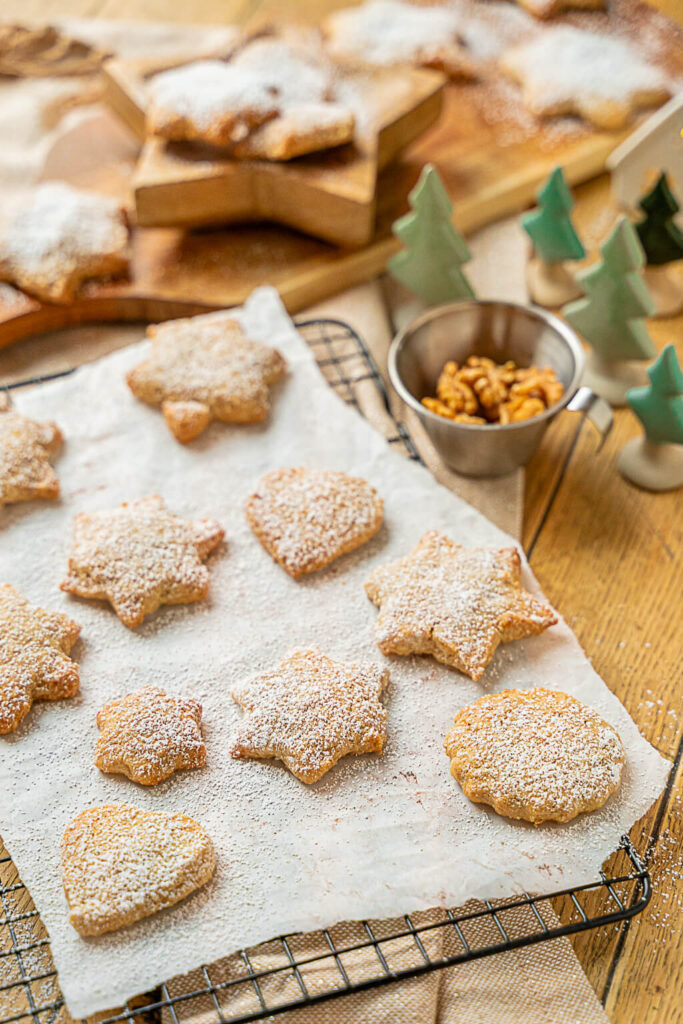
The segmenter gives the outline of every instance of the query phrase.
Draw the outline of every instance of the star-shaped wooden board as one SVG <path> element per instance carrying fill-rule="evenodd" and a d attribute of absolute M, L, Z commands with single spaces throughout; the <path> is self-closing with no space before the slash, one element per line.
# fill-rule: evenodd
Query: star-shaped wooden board
<path fill-rule="evenodd" d="M 311 784 L 318 780 L 345 755 L 382 751 L 385 739 L 387 712 L 379 697 L 389 681 L 389 671 L 376 664 L 346 664 L 334 661 L 317 650 L 298 650 L 287 654 L 276 668 L 234 687 L 232 697 L 247 713 L 247 717 L 230 749 L 233 757 L 273 758 L 281 760 L 297 779 Z"/>
<path fill-rule="evenodd" d="M 500 643 L 538 634 L 558 621 L 551 608 L 521 587 L 521 560 L 516 548 L 466 548 L 436 531 L 428 531 L 411 554 L 371 572 L 365 587 L 367 595 L 381 610 L 374 630 L 377 643 L 384 655 L 428 654 L 477 680 L 481 677 Z"/>
<path fill-rule="evenodd" d="M 358 105 L 354 142 L 284 162 L 233 159 L 205 146 L 148 138 L 145 127 L 148 79 L 165 65 L 150 66 L 114 58 L 103 65 L 107 102 L 142 142 L 142 152 L 132 181 L 137 221 L 141 226 L 197 226 L 206 224 L 263 221 L 281 223 L 340 246 L 356 247 L 369 243 L 375 231 L 377 181 L 379 172 L 437 119 L 441 109 L 445 79 L 442 73 L 419 69 L 391 69 L 375 74 L 348 71 L 343 78 L 353 106 Z"/>

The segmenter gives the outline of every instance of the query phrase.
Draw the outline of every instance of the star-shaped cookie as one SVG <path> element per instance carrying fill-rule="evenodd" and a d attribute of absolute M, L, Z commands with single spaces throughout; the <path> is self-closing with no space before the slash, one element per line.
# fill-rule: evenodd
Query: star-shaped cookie
<path fill-rule="evenodd" d="M 74 544 L 66 578 L 61 585 L 62 590 L 87 598 L 108 600 L 123 623 L 133 629 L 161 605 L 196 602 L 207 598 L 210 574 L 202 562 L 224 537 L 224 531 L 214 519 L 188 521 L 168 511 L 161 496 L 153 495 L 114 508 L 75 517 Z"/>
<path fill-rule="evenodd" d="M 213 420 L 234 423 L 252 423 L 264 421 L 270 410 L 269 387 L 285 373 L 287 363 L 276 349 L 248 339 L 238 323 L 222 314 L 209 314 L 191 318 L 172 321 L 149 327 L 147 333 L 152 340 L 151 355 L 127 374 L 128 385 L 139 399 L 162 408 L 167 424 L 176 438 L 184 444 L 192 440 Z"/>
<path fill-rule="evenodd" d="M 370 0 L 362 5 L 343 8 L 330 14 L 322 25 L 328 51 L 335 59 L 382 67 L 405 63 L 440 70 L 452 78 L 473 77 L 476 73 L 474 64 L 464 45 L 460 34 L 461 16 L 454 10 L 444 6 L 417 5 L 399 0 Z"/>
<path fill-rule="evenodd" d="M 549 820 L 567 822 L 579 814 L 598 809 L 618 787 L 625 758 L 624 749 L 617 732 L 592 709 L 567 693 L 540 689 L 508 690 L 482 697 L 455 715 L 454 727 L 443 744 L 451 763 L 451 773 L 471 801 L 490 805 L 501 815 L 538 824 Z"/>
<path fill-rule="evenodd" d="M 83 281 L 94 278 L 109 277 L 126 273 L 129 264 L 128 230 L 123 212 L 118 202 L 110 197 L 76 189 L 62 182 L 47 182 L 32 189 L 0 213 L 0 278 L 45 301 L 61 303 L 70 301 Z"/>
<path fill-rule="evenodd" d="M 558 621 L 552 609 L 523 589 L 520 582 L 521 564 L 516 548 L 465 548 L 437 531 L 428 531 L 410 555 L 373 571 L 365 585 L 367 595 L 380 609 L 375 631 L 377 644 L 384 654 L 429 654 L 478 681 L 500 643 L 538 634 Z"/>
<path fill-rule="evenodd" d="M 212 841 L 202 826 L 186 815 L 144 810 L 123 804 L 111 804 L 91 808 L 80 813 L 66 828 L 61 844 L 63 888 L 70 909 L 69 922 L 83 936 L 99 935 L 131 924 L 178 902 L 210 880 L 215 868 L 215 851 Z"/>
<path fill-rule="evenodd" d="M 55 424 L 50 422 L 42 423 L 22 416 L 13 410 L 6 392 L 0 392 L 0 507 L 6 504 L 39 498 L 46 499 L 57 499 L 60 493 L 58 477 L 50 464 L 50 458 L 61 446 L 63 439 L 61 432 Z"/>
<path fill-rule="evenodd" d="M 155 785 L 172 775 L 178 769 L 202 767 L 206 761 L 206 750 L 200 730 L 202 707 L 197 701 L 173 697 L 155 687 L 147 686 L 122 698 L 109 702 L 97 714 L 97 724 L 101 731 L 97 743 L 94 764 L 104 772 L 120 773 L 143 785 Z"/>
<path fill-rule="evenodd" d="M 385 741 L 387 712 L 379 698 L 389 679 L 388 670 L 374 664 L 346 664 L 334 661 L 316 650 L 298 650 L 287 655 L 276 669 L 236 686 L 232 691 L 232 697 L 249 715 L 231 747 L 233 758 L 247 757 L 280 759 L 301 782 L 312 783 L 318 780 L 342 757 L 350 753 L 381 752 Z"/>
<path fill-rule="evenodd" d="M 0 585 L 0 735 L 14 731 L 28 713 L 34 700 L 56 700 L 74 696 L 79 690 L 79 666 L 67 656 L 80 634 L 80 626 L 65 615 L 33 606 L 10 584 Z"/>
<path fill-rule="evenodd" d="M 383 502 L 373 487 L 364 480 L 342 472 L 300 467 L 279 469 L 267 474 L 247 501 L 246 513 L 250 526 L 266 550 L 292 577 L 296 578 L 324 567 L 336 558 L 361 546 L 379 530 L 383 520 Z"/>
<path fill-rule="evenodd" d="M 539 35 L 503 53 L 499 62 L 502 69 L 522 85 L 523 101 L 531 113 L 543 118 L 576 114 L 600 130 L 618 130 L 628 124 L 638 110 L 659 105 L 669 97 L 670 91 L 663 72 L 646 61 L 632 44 L 621 39 L 565 25 L 558 25 L 546 29 Z"/>

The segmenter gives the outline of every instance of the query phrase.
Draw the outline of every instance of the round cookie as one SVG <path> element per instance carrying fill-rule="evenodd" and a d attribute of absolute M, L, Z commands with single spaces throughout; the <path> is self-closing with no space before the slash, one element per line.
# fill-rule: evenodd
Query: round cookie
<path fill-rule="evenodd" d="M 625 758 L 623 746 L 617 732 L 592 709 L 566 693 L 539 688 L 527 690 L 507 690 L 483 697 L 462 709 L 455 717 L 454 727 L 446 738 L 444 746 L 451 763 L 451 773 L 461 785 L 466 796 L 474 802 L 489 804 L 501 815 L 538 824 L 545 821 L 567 822 L 579 814 L 599 808 L 618 787 Z"/>

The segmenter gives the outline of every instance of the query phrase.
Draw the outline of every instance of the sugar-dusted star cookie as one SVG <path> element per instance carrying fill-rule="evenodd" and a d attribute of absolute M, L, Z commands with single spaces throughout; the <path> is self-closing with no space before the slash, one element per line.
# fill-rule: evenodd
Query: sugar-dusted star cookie
<path fill-rule="evenodd" d="M 444 745 L 451 762 L 450 770 L 470 800 L 492 806 L 500 815 L 539 823 L 549 820 L 567 822 L 579 814 L 599 808 L 618 787 L 625 758 L 623 746 L 617 732 L 592 709 L 566 693 L 540 689 L 508 690 L 482 697 L 459 712 Z"/>
<path fill-rule="evenodd" d="M 91 808 L 80 813 L 66 828 L 61 844 L 63 887 L 70 910 L 69 921 L 82 936 L 93 936 L 116 930 L 175 904 L 209 881 L 215 869 L 215 853 L 212 841 L 202 826 L 186 815 L 144 810 L 123 804 L 110 804 Z"/>
<path fill-rule="evenodd" d="M 269 389 L 286 371 L 286 362 L 277 350 L 247 338 L 238 322 L 213 313 L 192 318 L 171 321 L 149 327 L 147 333 L 152 342 L 150 355 L 127 374 L 127 383 L 136 397 L 152 405 L 161 406 L 166 422 L 176 438 L 184 444 L 192 440 L 213 420 L 234 423 L 251 423 L 263 421 L 270 411 Z"/>
<path fill-rule="evenodd" d="M 232 155 L 241 159 L 265 159 L 273 161 L 286 161 L 305 154 L 339 146 L 350 142 L 354 135 L 355 118 L 351 110 L 340 103 L 300 103 L 282 111 L 280 115 L 263 125 L 233 147 Z"/>
<path fill-rule="evenodd" d="M 94 764 L 104 772 L 120 773 L 143 785 L 155 785 L 172 775 L 178 769 L 203 767 L 206 761 L 206 751 L 200 728 L 202 708 L 198 702 L 170 696 L 159 688 L 149 686 L 108 703 L 98 711 L 97 724 L 101 731 L 97 741 Z"/>
<path fill-rule="evenodd" d="M 133 629 L 161 605 L 196 602 L 207 598 L 209 583 L 208 569 L 201 563 L 224 538 L 224 531 L 214 519 L 205 519 L 193 522 L 182 518 L 167 510 L 161 497 L 154 495 L 123 504 L 117 508 L 76 515 L 74 530 L 74 544 L 62 590 L 87 598 L 108 600 L 123 623 Z"/>
<path fill-rule="evenodd" d="M 372 572 L 365 585 L 367 595 L 380 609 L 375 631 L 377 644 L 384 654 L 428 654 L 478 680 L 482 675 L 499 644 L 540 633 L 558 621 L 552 609 L 523 589 L 520 582 L 521 562 L 516 548 L 465 548 L 437 531 L 428 531 L 411 554 Z"/>
<path fill-rule="evenodd" d="M 336 471 L 300 467 L 274 470 L 260 480 L 255 491 L 247 500 L 246 513 L 250 526 L 265 549 L 292 577 L 296 578 L 322 568 L 341 555 L 359 547 L 377 533 L 383 521 L 383 501 L 372 486 L 360 478 Z"/>
<path fill-rule="evenodd" d="M 537 19 L 544 20 L 552 18 L 561 13 L 572 10 L 593 10 L 604 9 L 606 5 L 606 0 L 514 0 L 518 5 L 529 14 Z"/>
<path fill-rule="evenodd" d="M 671 93 L 663 72 L 645 61 L 636 48 L 625 40 L 565 25 L 558 25 L 547 29 L 537 36 L 504 52 L 499 61 L 501 68 L 522 85 L 523 100 L 530 112 L 542 118 L 576 114 L 601 130 L 618 130 L 628 124 L 638 110 L 661 105 Z"/>
<path fill-rule="evenodd" d="M 0 585 L 0 735 L 14 731 L 28 713 L 34 700 L 56 700 L 74 696 L 79 690 L 79 666 L 68 656 L 80 633 L 80 626 L 65 615 L 33 606 L 10 584 Z"/>
<path fill-rule="evenodd" d="M 231 748 L 233 758 L 247 757 L 280 759 L 301 782 L 312 783 L 319 779 L 341 758 L 350 753 L 381 752 L 386 738 L 386 711 L 379 697 L 389 681 L 388 670 L 372 663 L 346 664 L 334 661 L 316 650 L 298 650 L 287 655 L 277 668 L 234 687 L 231 696 L 249 714 Z"/>
<path fill-rule="evenodd" d="M 330 14 L 322 24 L 328 51 L 335 59 L 377 66 L 390 66 L 405 63 L 441 70 L 451 77 L 472 77 L 475 73 L 474 64 L 464 45 L 460 34 L 461 18 L 458 12 L 447 7 L 418 5 L 397 0 L 371 0 L 359 6 L 345 7 Z"/>
<path fill-rule="evenodd" d="M 30 190 L 0 210 L 0 278 L 45 301 L 61 303 L 70 301 L 84 280 L 122 275 L 129 266 L 128 231 L 124 214 L 119 203 L 114 199 L 103 195 L 76 189 L 62 182 L 46 182 Z"/>
<path fill-rule="evenodd" d="M 6 504 L 35 499 L 57 499 L 60 492 L 58 478 L 50 463 L 50 457 L 56 453 L 62 444 L 63 438 L 57 426 L 51 422 L 42 423 L 25 417 L 13 410 L 6 392 L 0 391 L 0 507 Z"/>

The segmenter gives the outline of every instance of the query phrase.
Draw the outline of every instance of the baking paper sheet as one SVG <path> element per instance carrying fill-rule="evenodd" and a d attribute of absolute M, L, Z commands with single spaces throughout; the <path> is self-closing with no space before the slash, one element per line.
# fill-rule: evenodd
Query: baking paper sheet
<path fill-rule="evenodd" d="M 564 622 L 537 637 L 503 646 L 478 684 L 428 658 L 392 658 L 385 754 L 345 758 L 316 785 L 304 786 L 277 763 L 230 759 L 228 745 L 242 714 L 228 694 L 234 681 L 272 667 L 289 647 L 316 645 L 335 659 L 383 661 L 372 637 L 377 612 L 362 589 L 371 568 L 409 552 L 427 528 L 441 529 L 465 544 L 506 544 L 511 540 L 470 507 L 436 484 L 427 471 L 398 454 L 328 388 L 272 289 L 253 294 L 241 315 L 251 336 L 278 346 L 289 362 L 289 377 L 276 390 L 272 416 L 266 425 L 233 427 L 216 424 L 188 448 L 173 441 L 159 411 L 136 401 L 124 383 L 124 373 L 144 355 L 146 342 L 116 353 L 58 382 L 15 396 L 20 412 L 59 423 L 67 440 L 57 466 L 63 489 L 60 503 L 26 503 L 0 512 L 0 576 L 43 607 L 65 610 L 84 627 L 74 653 L 81 665 L 81 693 L 73 700 L 36 705 L 17 731 L 0 739 L 0 831 L 49 932 L 63 993 L 72 1015 L 83 1016 L 115 1005 L 167 978 L 278 934 L 327 926 L 344 919 L 380 917 L 526 890 L 539 891 L 591 881 L 624 832 L 644 813 L 663 786 L 668 765 L 642 737 L 622 706 L 597 676 Z M 628 755 L 621 788 L 602 810 L 563 826 L 513 823 L 467 801 L 450 774 L 442 743 L 455 711 L 485 692 L 538 685 L 561 688 L 591 704 L 620 731 Z M 110 935 L 83 940 L 69 925 L 60 874 L 59 840 L 67 823 L 84 808 L 116 800 L 155 810 L 188 812 L 206 827 L 217 845 L 218 865 L 213 881 L 176 907 Z M 171 509 L 188 517 L 214 516 L 226 527 L 226 545 L 210 559 L 211 597 L 208 603 L 162 609 L 134 633 L 125 628 L 106 605 L 72 598 L 59 591 L 71 545 L 72 515 L 157 492 Z M 257 478 L 273 467 L 303 464 L 345 470 L 369 479 L 385 500 L 385 526 L 369 544 L 309 578 L 295 583 L 266 554 L 248 528 L 242 508 Z M 203 702 L 207 768 L 181 773 L 155 788 L 141 788 L 122 776 L 104 775 L 93 766 L 97 710 L 107 701 L 147 683 Z M 526 586 L 539 591 L 527 569 Z"/>

